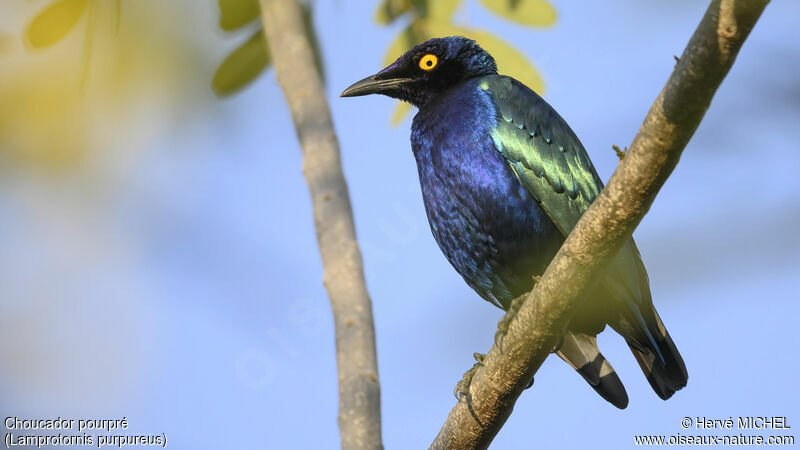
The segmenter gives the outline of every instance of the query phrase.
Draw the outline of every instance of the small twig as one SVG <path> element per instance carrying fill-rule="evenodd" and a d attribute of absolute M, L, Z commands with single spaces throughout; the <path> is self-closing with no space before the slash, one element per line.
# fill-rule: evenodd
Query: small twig
<path fill-rule="evenodd" d="M 624 158 L 627 151 L 627 147 L 623 150 L 621 150 L 619 146 L 615 145 L 612 145 L 612 148 L 621 162 Z"/>

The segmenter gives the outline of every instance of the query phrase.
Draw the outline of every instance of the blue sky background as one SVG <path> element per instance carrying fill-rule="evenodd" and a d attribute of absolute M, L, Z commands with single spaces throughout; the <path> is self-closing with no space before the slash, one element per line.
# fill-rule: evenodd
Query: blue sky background
<path fill-rule="evenodd" d="M 166 434 L 173 449 L 264 448 L 338 448 L 336 375 L 332 319 L 323 286 L 308 194 L 300 169 L 300 154 L 292 124 L 272 71 L 231 99 L 216 100 L 207 86 L 219 62 L 236 43 L 216 30 L 216 2 L 184 2 L 165 10 L 177 33 L 207 54 L 182 88 L 188 94 L 179 107 L 165 109 L 158 96 L 137 102 L 136 119 L 107 128 L 95 142 L 107 152 L 80 171 L 54 176 L 3 164 L 0 177 L 0 417 L 128 418 L 131 433 Z M 650 275 L 654 300 L 689 369 L 689 385 L 665 403 L 653 393 L 621 338 L 609 331 L 599 337 L 601 349 L 619 373 L 629 393 L 630 406 L 622 412 L 603 401 L 564 362 L 550 358 L 537 374 L 535 387 L 525 392 L 491 448 L 628 448 L 635 434 L 700 434 L 680 427 L 682 417 L 787 416 L 793 435 L 800 425 L 797 340 L 800 221 L 800 43 L 797 25 L 800 2 L 774 0 L 761 18 L 678 165 L 634 235 Z M 472 363 L 472 353 L 489 349 L 501 312 L 474 294 L 443 258 L 428 229 L 409 143 L 409 119 L 395 129 L 388 125 L 393 102 L 381 96 L 341 100 L 337 94 L 352 82 L 380 70 L 383 54 L 403 24 L 385 28 L 373 23 L 374 2 L 318 1 L 316 21 L 327 71 L 328 97 L 339 137 L 375 316 L 382 395 L 384 445 L 389 448 L 427 448 L 454 403 L 453 387 Z M 707 2 L 673 1 L 554 2 L 560 17 L 553 28 L 525 29 L 490 14 L 476 0 L 465 0 L 454 22 L 492 31 L 529 56 L 546 81 L 545 97 L 572 126 L 588 150 L 602 178 L 607 180 L 618 162 L 611 145 L 628 145 L 703 13 Z M 15 6 L 1 23 L 9 34 L 22 29 L 28 10 Z M 122 12 L 123 28 L 138 16 Z M 13 68 L 0 59 L 0 72 Z"/>

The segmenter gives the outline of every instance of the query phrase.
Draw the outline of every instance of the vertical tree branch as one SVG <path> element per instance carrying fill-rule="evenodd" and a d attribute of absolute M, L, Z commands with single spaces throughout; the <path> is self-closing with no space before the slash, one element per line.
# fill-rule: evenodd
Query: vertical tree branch
<path fill-rule="evenodd" d="M 769 0 L 715 0 L 710 5 L 668 81 L 648 113 L 626 156 L 596 200 L 584 214 L 538 283 L 526 298 L 503 340 L 503 352 L 492 346 L 470 385 L 471 409 L 465 401 L 457 402 L 431 447 L 435 449 L 463 449 L 486 448 L 508 418 L 519 395 L 560 339 L 584 290 L 593 278 L 628 239 L 652 203 L 657 193 L 678 162 L 682 151 L 699 124 L 717 89 L 732 65 L 741 46 Z"/>
<path fill-rule="evenodd" d="M 315 66 L 313 52 L 305 31 L 300 7 L 295 0 L 261 0 L 262 19 L 270 51 L 274 58 L 277 76 L 289 106 L 303 154 L 303 170 L 311 193 L 316 231 L 324 269 L 323 280 L 329 296 L 335 320 L 339 397 L 339 423 L 342 449 L 382 449 L 380 422 L 380 399 L 372 308 L 364 278 L 362 260 L 356 237 L 350 201 L 341 165 L 339 149 L 322 83 Z"/>

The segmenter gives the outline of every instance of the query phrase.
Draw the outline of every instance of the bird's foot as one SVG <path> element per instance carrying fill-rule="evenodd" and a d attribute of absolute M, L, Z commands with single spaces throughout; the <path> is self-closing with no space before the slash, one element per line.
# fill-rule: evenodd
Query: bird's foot
<path fill-rule="evenodd" d="M 471 395 L 469 391 L 469 387 L 474 376 L 478 369 L 483 366 L 483 361 L 486 355 L 477 352 L 473 354 L 476 361 L 472 368 L 465 372 L 462 378 L 462 380 L 457 383 L 454 392 L 455 397 L 459 401 L 466 400 L 469 406 L 471 403 Z"/>
<path fill-rule="evenodd" d="M 525 294 L 514 299 L 511 303 L 508 309 L 504 315 L 499 321 L 497 330 L 495 336 L 495 344 L 502 353 L 502 346 L 503 340 L 509 328 L 511 323 L 524 302 Z"/>
<path fill-rule="evenodd" d="M 615 145 L 612 145 L 612 149 L 616 152 L 616 154 L 621 162 L 624 158 L 628 149 L 627 148 L 627 147 L 622 150 L 621 150 L 619 146 Z"/>
<path fill-rule="evenodd" d="M 502 353 L 502 346 L 503 340 L 509 328 L 511 323 L 521 307 L 527 294 L 523 294 L 512 301 L 507 311 L 498 323 L 498 327 L 495 336 L 495 344 Z M 534 281 L 534 287 L 540 281 L 541 277 L 537 275 L 533 277 Z"/>

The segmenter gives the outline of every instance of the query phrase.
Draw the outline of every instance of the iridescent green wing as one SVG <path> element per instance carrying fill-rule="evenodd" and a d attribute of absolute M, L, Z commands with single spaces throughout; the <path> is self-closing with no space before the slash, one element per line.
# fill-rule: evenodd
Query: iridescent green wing
<path fill-rule="evenodd" d="M 489 76 L 481 80 L 480 87 L 488 92 L 496 108 L 498 117 L 496 126 L 492 132 L 492 138 L 497 149 L 506 159 L 517 176 L 565 236 L 571 231 L 583 213 L 595 199 L 603 185 L 583 146 L 568 125 L 549 104 L 533 91 L 513 78 L 502 76 Z"/>
<path fill-rule="evenodd" d="M 492 75 L 483 79 L 479 86 L 489 92 L 497 111 L 497 124 L 492 133 L 496 148 L 506 159 L 517 176 L 565 236 L 573 229 L 581 216 L 598 195 L 603 185 L 583 146 L 565 121 L 539 95 L 512 78 Z M 657 348 L 647 323 L 654 323 L 648 278 L 634 241 L 630 239 L 609 263 L 601 283 L 612 296 L 625 301 L 624 314 L 633 325 L 625 336 L 642 346 L 650 345 Z"/>

